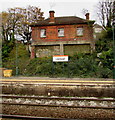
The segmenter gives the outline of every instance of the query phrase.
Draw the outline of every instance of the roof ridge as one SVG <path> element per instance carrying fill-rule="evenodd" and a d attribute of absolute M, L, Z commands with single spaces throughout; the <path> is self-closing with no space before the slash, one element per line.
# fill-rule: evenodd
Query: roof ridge
<path fill-rule="evenodd" d="M 86 20 L 86 19 L 76 16 L 62 16 L 58 17 L 53 17 L 56 18 L 68 18 L 66 17 L 70 18 L 72 17 L 79 18 L 85 20 Z M 44 20 L 51 18 L 49 17 Z"/>

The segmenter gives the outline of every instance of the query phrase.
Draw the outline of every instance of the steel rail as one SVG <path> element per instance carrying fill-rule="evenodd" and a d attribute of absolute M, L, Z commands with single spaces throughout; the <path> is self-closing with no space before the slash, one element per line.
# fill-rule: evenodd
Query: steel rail
<path fill-rule="evenodd" d="M 11 103 L 5 102 L 1 102 L 0 104 L 11 105 L 18 105 L 22 106 L 20 105 L 25 106 L 34 106 L 39 107 L 37 106 L 46 107 L 60 107 L 73 108 L 87 108 L 100 109 L 115 109 L 115 107 L 106 107 L 92 106 L 74 106 L 70 105 L 72 106 L 68 105 L 53 105 L 39 104 L 34 104 L 20 103 Z"/>
<path fill-rule="evenodd" d="M 63 80 L 65 79 L 11 79 L 13 78 L 9 79 L 4 79 L 6 78 L 0 80 L 2 82 L 22 82 L 20 83 L 25 82 L 34 82 L 45 83 L 43 82 L 48 83 L 92 83 L 101 84 L 105 83 L 103 84 L 109 84 L 107 83 L 111 84 L 114 84 L 115 83 L 114 80 L 100 80 L 102 81 L 98 80 L 74 80 L 70 79 L 66 80 L 67 79 Z"/>
<path fill-rule="evenodd" d="M 44 99 L 57 100 L 85 100 L 90 101 L 88 100 L 93 101 L 106 101 L 115 102 L 115 99 L 114 98 L 110 99 L 104 98 L 105 99 L 99 98 L 89 98 L 85 97 L 87 98 L 77 97 L 47 97 L 33 96 L 24 96 L 10 95 L 0 95 L 0 97 L 5 98 L 21 98 L 34 99 Z"/>
<path fill-rule="evenodd" d="M 60 81 L 62 80 L 56 81 L 52 81 L 54 80 L 49 81 L 45 80 L 47 81 L 39 81 L 35 80 L 37 81 L 34 81 L 30 80 L 32 81 L 25 80 L 21 81 L 23 80 L 16 80 L 18 81 L 14 80 L 16 81 L 12 80 L 8 81 L 9 80 L 4 81 L 6 80 L 2 80 L 1 83 L 4 82 L 22 82 L 20 83 L 27 82 L 31 82 L 36 83 L 34 82 L 41 83 L 61 83 L 65 84 L 66 83 L 71 83 L 69 84 L 74 83 L 72 84 L 77 83 L 82 83 L 80 84 L 85 83 L 85 84 L 88 83 L 103 84 L 115 84 L 114 81 L 70 81 L 72 80 L 68 81 Z"/>
<path fill-rule="evenodd" d="M 35 117 L 36 116 L 8 115 L 8 114 L 0 114 L 0 118 L 12 118 L 12 119 L 29 119 L 30 120 L 30 119 L 37 119 L 37 120 L 81 120 L 81 119 L 69 119 L 69 118 L 50 118 L 50 117 Z M 83 119 L 82 120 L 83 120 Z"/>
<path fill-rule="evenodd" d="M 31 79 L 33 78 L 29 79 L 25 78 L 24 79 L 20 79 L 16 78 L 18 79 L 8 78 L 10 79 L 2 78 L 4 79 L 0 79 L 2 81 L 36 81 L 34 82 L 38 81 L 39 82 L 40 81 L 45 82 L 43 81 L 47 82 L 45 81 L 49 82 L 53 81 L 54 82 L 114 82 L 114 80 L 113 79 L 109 80 L 92 80 L 90 79 L 86 80 L 81 79 L 83 78 L 79 79 L 71 79 L 73 78 L 69 79 L 49 79 L 51 78 L 45 79 Z"/>

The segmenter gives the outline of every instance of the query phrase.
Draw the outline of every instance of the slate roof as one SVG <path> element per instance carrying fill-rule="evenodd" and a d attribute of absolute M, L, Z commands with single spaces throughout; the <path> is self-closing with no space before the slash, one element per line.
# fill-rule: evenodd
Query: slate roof
<path fill-rule="evenodd" d="M 84 19 L 74 16 L 68 16 L 66 17 L 55 17 L 55 22 L 54 23 L 50 23 L 50 18 L 40 21 L 37 23 L 29 25 L 32 26 L 46 26 L 59 25 L 66 25 L 79 24 L 88 24 L 88 23 L 92 24 L 95 22 L 93 21 Z"/>

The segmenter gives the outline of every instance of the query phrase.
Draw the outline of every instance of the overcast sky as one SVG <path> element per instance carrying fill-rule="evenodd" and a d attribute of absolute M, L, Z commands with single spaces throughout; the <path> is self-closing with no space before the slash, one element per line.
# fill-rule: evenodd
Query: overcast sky
<path fill-rule="evenodd" d="M 63 16 L 77 16 L 82 18 L 86 18 L 85 17 L 82 12 L 83 9 L 87 9 L 89 11 L 90 15 L 90 19 L 98 21 L 97 18 L 96 10 L 96 6 L 99 0 L 1 0 L 0 3 L 1 7 L 0 5 L 0 11 L 5 11 L 9 8 L 20 7 L 27 7 L 29 5 L 33 6 L 37 6 L 37 7 L 41 8 L 41 11 L 44 12 L 44 17 L 47 18 L 49 17 L 49 10 L 53 10 L 55 11 L 55 15 L 56 17 Z"/>

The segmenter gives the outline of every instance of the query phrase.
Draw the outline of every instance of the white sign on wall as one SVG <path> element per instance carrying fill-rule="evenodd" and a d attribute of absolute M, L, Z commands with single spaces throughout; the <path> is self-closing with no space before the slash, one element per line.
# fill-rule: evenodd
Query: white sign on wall
<path fill-rule="evenodd" d="M 68 55 L 54 55 L 53 58 L 53 62 L 67 62 L 68 60 Z"/>

